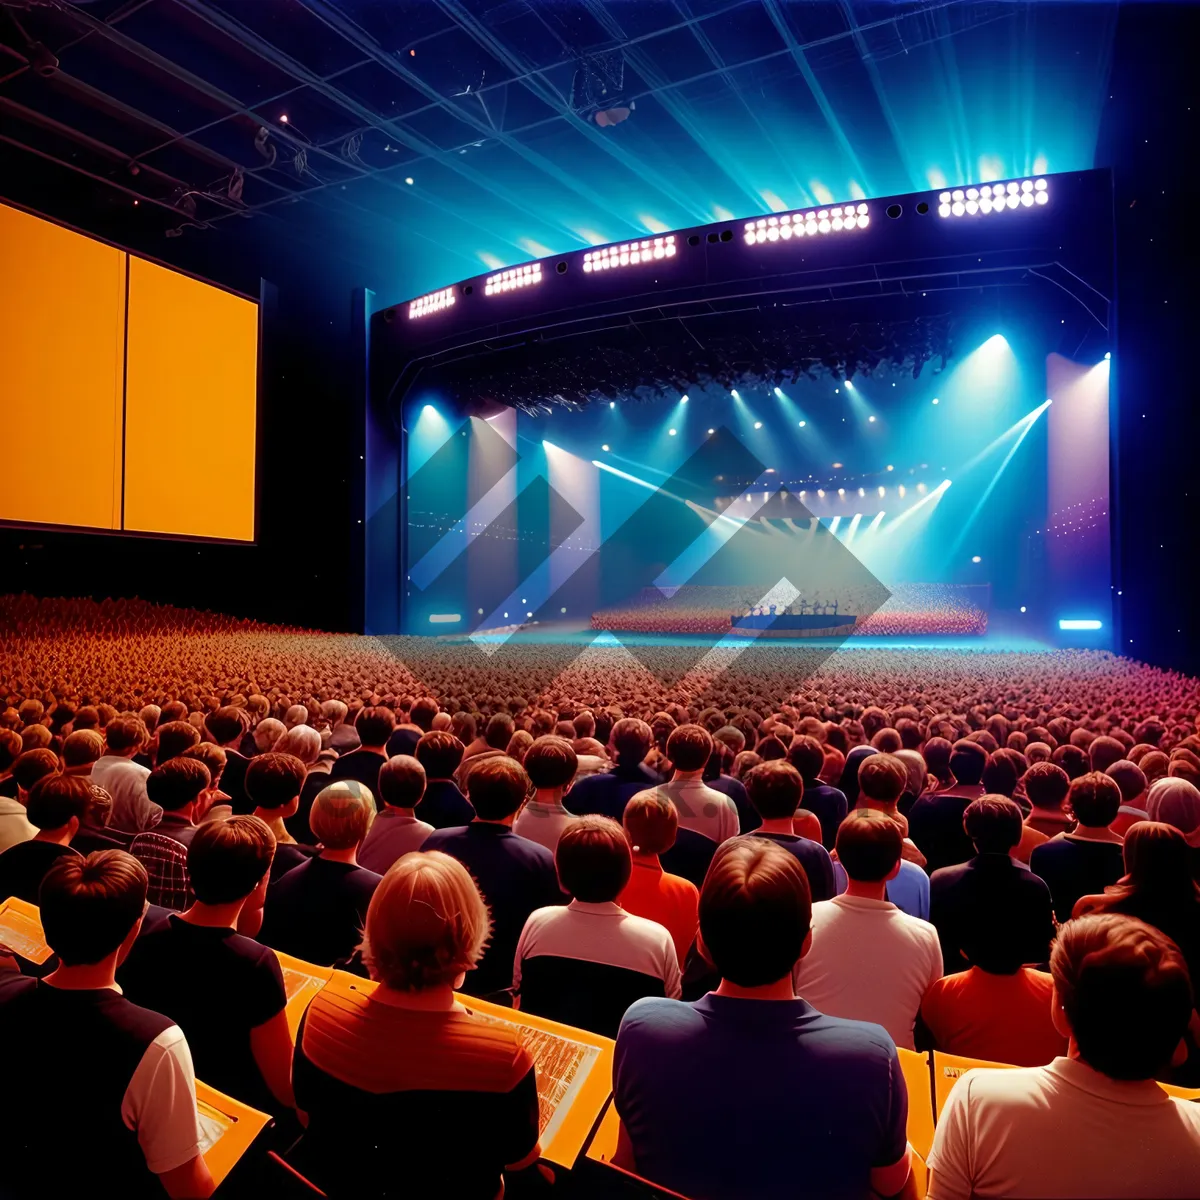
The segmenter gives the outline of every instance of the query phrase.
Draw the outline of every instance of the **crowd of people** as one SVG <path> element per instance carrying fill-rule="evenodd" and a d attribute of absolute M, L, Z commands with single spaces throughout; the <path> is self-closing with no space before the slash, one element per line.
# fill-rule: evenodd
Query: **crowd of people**
<path fill-rule="evenodd" d="M 1194 985 L 1200 963 L 1200 683 L 1105 654 L 989 655 L 855 650 L 809 662 L 802 651 L 748 651 L 668 684 L 619 647 L 594 648 L 568 664 L 532 645 L 488 665 L 474 648 L 409 644 L 248 628 L 121 605 L 23 603 L 0 652 L 0 894 L 38 904 L 51 957 L 41 964 L 0 954 L 0 1011 L 9 1022 L 8 1077 L 21 1083 L 4 1131 L 5 1184 L 17 1195 L 91 1190 L 98 1164 L 113 1164 L 129 1193 L 197 1197 L 212 1191 L 195 1099 L 195 1077 L 270 1114 L 289 1162 L 329 1194 L 394 1195 L 397 1155 L 454 1175 L 443 1194 L 486 1197 L 554 1186 L 540 1157 L 536 1067 L 514 1028 L 483 1019 L 464 997 L 481 997 L 616 1039 L 614 1101 L 621 1125 L 617 1162 L 692 1200 L 793 1195 L 802 1163 L 806 1190 L 836 1196 L 912 1194 L 906 1089 L 897 1050 L 934 1048 L 1018 1069 L 965 1074 L 950 1093 L 930 1156 L 929 1196 L 1194 1196 L 1200 1194 L 1200 1106 L 1168 1096 L 1155 1081 L 1200 1085 Z M 376 987 L 319 992 L 292 1040 L 278 952 L 373 980 Z"/>

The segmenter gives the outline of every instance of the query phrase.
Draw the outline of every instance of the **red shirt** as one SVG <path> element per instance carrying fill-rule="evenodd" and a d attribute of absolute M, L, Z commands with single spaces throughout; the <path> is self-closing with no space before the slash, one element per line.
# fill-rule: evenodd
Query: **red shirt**
<path fill-rule="evenodd" d="M 822 834 L 820 822 L 816 815 L 809 810 L 801 808 L 797 810 L 793 820 L 793 832 L 798 836 L 820 843 L 822 842 Z"/>
<path fill-rule="evenodd" d="M 1054 1029 L 1051 1014 L 1053 983 L 1050 974 L 1023 967 L 1012 975 L 995 975 L 974 967 L 964 972 L 946 976 L 930 985 L 921 1005 L 921 1016 L 934 1037 L 937 1048 L 949 1053 L 1014 1066 L 1032 1067 L 1045 1065 L 1067 1052 L 1067 1040 Z"/>
<path fill-rule="evenodd" d="M 681 971 L 698 928 L 698 889 L 689 881 L 663 871 L 657 860 L 634 855 L 630 881 L 618 898 L 617 903 L 628 912 L 660 924 L 668 931 L 673 941 Z"/>

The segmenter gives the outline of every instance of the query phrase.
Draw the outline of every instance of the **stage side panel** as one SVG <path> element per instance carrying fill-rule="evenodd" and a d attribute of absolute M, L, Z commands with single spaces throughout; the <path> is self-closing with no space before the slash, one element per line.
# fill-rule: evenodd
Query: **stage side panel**
<path fill-rule="evenodd" d="M 138 258 L 130 260 L 124 528 L 130 531 L 249 541 L 255 537 L 255 478 L 258 345 L 258 305 Z"/>
<path fill-rule="evenodd" d="M 0 439 L 0 520 L 116 529 L 120 522 L 122 392 L 126 253 L 12 208 L 0 206 L 0 410 L 4 415 L 4 431 Z"/>

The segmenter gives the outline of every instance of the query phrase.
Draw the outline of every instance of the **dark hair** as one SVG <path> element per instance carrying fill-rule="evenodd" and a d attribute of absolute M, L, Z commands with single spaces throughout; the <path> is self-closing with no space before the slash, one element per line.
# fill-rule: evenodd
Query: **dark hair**
<path fill-rule="evenodd" d="M 484 738 L 487 745 L 493 749 L 505 750 L 516 728 L 513 718 L 507 713 L 495 713 L 489 719 L 485 727 Z"/>
<path fill-rule="evenodd" d="M 702 726 L 695 724 L 684 724 L 672 729 L 666 741 L 666 755 L 676 768 L 683 771 L 694 771 L 702 769 L 707 763 L 712 751 L 712 735 Z"/>
<path fill-rule="evenodd" d="M 223 745 L 241 737 L 249 727 L 249 719 L 242 709 L 230 705 L 219 708 L 214 712 L 208 714 L 205 720 L 206 730 L 214 739 L 218 745 Z"/>
<path fill-rule="evenodd" d="M 562 889 L 584 903 L 602 903 L 616 900 L 628 882 L 631 874 L 631 854 L 629 844 L 621 825 L 607 817 L 591 815 L 574 819 L 564 827 L 555 848 L 555 862 Z"/>
<path fill-rule="evenodd" d="M 885 727 L 878 730 L 871 739 L 870 744 L 882 753 L 887 754 L 892 754 L 903 748 L 903 742 L 898 731 L 891 727 Z"/>
<path fill-rule="evenodd" d="M 409 710 L 409 721 L 425 732 L 429 731 L 433 720 L 439 712 L 439 706 L 437 701 L 430 697 L 421 697 L 414 701 Z"/>
<path fill-rule="evenodd" d="M 578 766 L 578 756 L 571 744 L 565 739 L 550 735 L 535 739 L 526 751 L 522 763 L 535 788 L 548 789 L 564 787 L 574 779 Z"/>
<path fill-rule="evenodd" d="M 528 794 L 529 778 L 521 764 L 503 755 L 496 755 L 482 760 L 467 773 L 466 786 L 468 797 L 478 816 L 485 820 L 499 820 L 517 812 Z"/>
<path fill-rule="evenodd" d="M 852 809 L 839 826 L 836 837 L 836 848 L 838 859 L 850 880 L 858 882 L 871 883 L 885 881 L 902 857 L 903 839 L 899 825 L 885 813 L 869 809 Z"/>
<path fill-rule="evenodd" d="M 678 831 L 678 814 L 672 801 L 656 789 L 648 789 L 634 795 L 626 804 L 623 816 L 623 825 L 631 847 L 641 853 L 649 855 L 659 855 L 670 849 L 675 843 Z"/>
<path fill-rule="evenodd" d="M 251 758 L 244 775 L 244 789 L 248 797 L 256 806 L 268 810 L 282 809 L 301 794 L 307 774 L 305 765 L 298 757 L 284 753 L 268 752 Z"/>
<path fill-rule="evenodd" d="M 415 746 L 414 755 L 424 768 L 428 779 L 445 779 L 451 777 L 463 760 L 465 748 L 462 742 L 453 734 L 443 731 L 432 731 L 422 735 Z"/>
<path fill-rule="evenodd" d="M 788 750 L 788 761 L 797 768 L 806 784 L 816 784 L 825 761 L 824 747 L 816 737 L 809 735 L 798 735 L 792 742 Z"/>
<path fill-rule="evenodd" d="M 1114 780 L 1101 772 L 1093 771 L 1072 780 L 1067 799 L 1068 807 L 1082 826 L 1100 828 L 1107 827 L 1115 820 L 1122 802 L 1120 789 Z"/>
<path fill-rule="evenodd" d="M 1022 778 L 1026 796 L 1035 807 L 1061 810 L 1063 802 L 1069 792 L 1071 780 L 1067 773 L 1061 766 L 1049 761 L 1043 761 L 1032 764 Z"/>
<path fill-rule="evenodd" d="M 880 752 L 864 758 L 858 770 L 858 790 L 868 798 L 877 802 L 891 804 L 897 802 L 907 786 L 907 769 L 903 761 L 892 754 Z M 853 803 L 858 797 L 847 797 Z"/>
<path fill-rule="evenodd" d="M 963 827 L 967 836 L 973 843 L 979 853 L 997 853 L 1006 854 L 1021 842 L 1023 827 L 1023 820 L 1020 808 L 1014 801 L 1002 795 L 990 794 L 973 800 L 966 808 L 963 815 Z"/>
<path fill-rule="evenodd" d="M 1050 964 L 1057 996 L 1066 1013 L 1081 1059 L 1094 1069 L 1110 1077 L 1123 1080 L 1149 1080 L 1164 1071 L 1187 1028 L 1193 1007 L 1193 993 L 1185 961 L 1176 944 L 1159 930 L 1135 918 L 1116 914 L 1085 915 L 1061 926 L 1052 949 Z"/>
<path fill-rule="evenodd" d="M 958 783 L 966 785 L 980 784 L 987 762 L 988 752 L 979 742 L 961 739 L 954 743 L 949 760 L 949 768 Z"/>
<path fill-rule="evenodd" d="M 27 792 L 41 779 L 59 771 L 59 762 L 57 756 L 50 750 L 43 747 L 24 751 L 19 755 L 13 767 L 13 775 L 20 789 Z"/>
<path fill-rule="evenodd" d="M 210 787 L 217 787 L 228 761 L 225 749 L 211 742 L 202 741 L 186 750 L 179 757 L 183 759 L 193 759 L 202 763 L 208 768 L 210 775 Z"/>
<path fill-rule="evenodd" d="M 361 709 L 355 721 L 355 728 L 359 735 L 361 743 L 366 746 L 381 746 L 387 743 L 395 727 L 395 716 L 392 710 L 384 706 L 372 706 Z"/>
<path fill-rule="evenodd" d="M 92 804 L 91 785 L 85 777 L 64 775 L 55 773 L 45 776 L 37 781 L 29 791 L 27 806 L 28 821 L 41 830 L 57 830 L 67 825 L 73 816 L 82 824 Z"/>
<path fill-rule="evenodd" d="M 103 731 L 108 749 L 115 752 L 120 752 L 143 745 L 150 739 L 145 724 L 140 718 L 129 716 L 119 716 L 108 723 Z"/>
<path fill-rule="evenodd" d="M 1115 762 L 1121 760 L 1125 754 L 1125 747 L 1116 737 L 1106 736 L 1098 736 L 1088 746 L 1088 759 L 1091 770 L 1103 772 Z"/>
<path fill-rule="evenodd" d="M 73 854 L 60 857 L 45 874 L 40 886 L 38 900 L 44 938 L 65 966 L 90 965 L 99 962 L 118 949 L 144 911 L 148 882 L 146 870 L 136 858 L 122 850 L 113 849 L 90 853 L 87 857 Z"/>
<path fill-rule="evenodd" d="M 192 758 L 174 757 L 156 767 L 146 779 L 146 790 L 148 798 L 168 812 L 177 811 L 195 800 L 211 784 L 211 775 L 204 763 Z"/>
<path fill-rule="evenodd" d="M 1070 779 L 1076 779 L 1089 771 L 1088 757 L 1084 750 L 1072 744 L 1063 744 L 1054 749 L 1051 756 L 1051 762 L 1061 767 L 1066 773 Z"/>
<path fill-rule="evenodd" d="M 699 901 L 699 928 L 704 954 L 723 978 L 745 988 L 774 983 L 789 974 L 798 961 L 811 926 L 812 904 L 807 874 L 794 855 L 767 838 L 739 837 L 725 841 L 716 851 L 705 878 Z"/>
<path fill-rule="evenodd" d="M 426 785 L 426 771 L 416 757 L 406 755 L 395 755 L 380 767 L 377 789 L 382 802 L 392 807 L 414 809 L 423 796 Z"/>
<path fill-rule="evenodd" d="M 187 721 L 171 721 L 157 726 L 156 741 L 157 748 L 155 758 L 156 764 L 160 765 L 180 755 L 186 750 L 200 742 L 200 732 Z"/>
<path fill-rule="evenodd" d="M 998 750 L 990 754 L 981 781 L 988 794 L 1011 796 L 1021 775 L 1014 761 L 1006 750 Z"/>
<path fill-rule="evenodd" d="M 209 821 L 199 827 L 188 848 L 187 867 L 191 889 L 198 901 L 208 904 L 231 903 L 249 896 L 269 871 L 276 847 L 275 836 L 265 822 L 253 815 L 236 815 L 228 818 Z"/>
<path fill-rule="evenodd" d="M 751 804 L 759 815 L 765 820 L 793 817 L 800 805 L 804 792 L 804 784 L 799 771 L 790 763 L 785 760 L 774 760 L 758 764 L 745 774 L 743 779 Z"/>
<path fill-rule="evenodd" d="M 650 726 L 645 721 L 635 718 L 622 718 L 615 723 L 610 734 L 610 741 L 620 761 L 634 760 L 639 763 L 645 758 L 654 742 L 653 733 Z"/>

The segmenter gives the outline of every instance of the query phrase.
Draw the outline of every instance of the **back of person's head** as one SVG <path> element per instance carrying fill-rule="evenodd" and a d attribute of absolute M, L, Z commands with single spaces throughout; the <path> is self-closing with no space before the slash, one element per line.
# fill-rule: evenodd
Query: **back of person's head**
<path fill-rule="evenodd" d="M 465 867 L 451 856 L 438 851 L 407 853 L 392 865 L 374 891 L 368 910 L 362 954 L 372 979 L 403 992 L 419 992 L 436 986 L 455 986 L 460 976 L 478 963 L 490 933 L 489 913 L 478 888 Z"/>
<path fill-rule="evenodd" d="M 556 845 L 555 861 L 561 888 L 576 899 L 585 903 L 604 903 L 616 900 L 628 882 L 631 874 L 631 851 L 622 826 L 608 817 L 589 815 L 574 819 L 565 826 Z"/>
<path fill-rule="evenodd" d="M 1191 876 L 1191 850 L 1184 835 L 1172 825 L 1158 821 L 1145 820 L 1134 823 L 1124 834 L 1123 857 L 1126 876 L 1117 890 L 1129 888 L 1134 892 L 1173 898 L 1182 906 L 1192 903 L 1200 892 L 1200 887 Z"/>
<path fill-rule="evenodd" d="M 167 722 L 158 726 L 156 734 L 156 745 L 155 762 L 160 765 L 177 756 L 200 741 L 200 733 L 196 728 L 185 720 Z"/>
<path fill-rule="evenodd" d="M 535 788 L 546 790 L 566 787 L 574 779 L 578 766 L 578 756 L 569 741 L 550 735 L 537 738 L 525 753 L 523 761 L 524 768 Z"/>
<path fill-rule="evenodd" d="M 622 718 L 614 724 L 610 737 L 611 744 L 617 755 L 619 761 L 627 765 L 639 763 L 647 756 L 653 744 L 653 733 L 648 722 L 635 718 Z"/>
<path fill-rule="evenodd" d="M 395 755 L 381 766 L 378 776 L 378 787 L 379 797 L 385 805 L 396 808 L 413 809 L 423 797 L 426 785 L 426 771 L 415 757 L 407 755 Z"/>
<path fill-rule="evenodd" d="M 269 872 L 276 847 L 276 838 L 265 822 L 253 815 L 237 815 L 206 822 L 199 827 L 188 849 L 187 866 L 191 889 L 199 902 L 212 905 L 231 903 L 244 899 L 256 890 Z"/>
<path fill-rule="evenodd" d="M 196 759 L 180 756 L 167 761 L 156 767 L 146 779 L 146 792 L 149 799 L 167 812 L 177 811 L 196 800 L 211 783 L 211 775 L 206 765 Z"/>
<path fill-rule="evenodd" d="M 876 883 L 892 878 L 902 857 L 903 839 L 899 826 L 886 814 L 871 809 L 855 809 L 850 812 L 838 828 L 836 839 L 837 857 L 850 880 L 862 883 Z"/>
<path fill-rule="evenodd" d="M 40 724 L 33 724 L 24 727 L 21 734 L 23 747 L 25 750 L 47 748 L 53 743 L 53 735 L 48 727 Z"/>
<path fill-rule="evenodd" d="M 1125 759 L 1119 759 L 1105 768 L 1105 774 L 1115 781 L 1120 791 L 1123 805 L 1139 799 L 1146 791 L 1148 785 L 1145 774 L 1137 764 Z"/>
<path fill-rule="evenodd" d="M 1125 748 L 1121 741 L 1109 736 L 1101 736 L 1094 739 L 1087 747 L 1090 767 L 1092 771 L 1104 772 L 1111 765 L 1124 757 Z"/>
<path fill-rule="evenodd" d="M 188 714 L 188 705 L 181 701 L 176 700 L 166 702 L 160 708 L 159 725 L 175 721 L 185 721 Z"/>
<path fill-rule="evenodd" d="M 1115 781 L 1101 772 L 1090 772 L 1071 781 L 1067 799 L 1068 807 L 1081 826 L 1096 828 L 1108 827 L 1116 818 L 1121 804 L 1121 792 Z"/>
<path fill-rule="evenodd" d="M 878 730 L 872 737 L 870 743 L 874 748 L 885 754 L 893 754 L 902 748 L 903 744 L 900 734 L 895 728 L 885 727 Z"/>
<path fill-rule="evenodd" d="M 1071 786 L 1071 781 L 1066 771 L 1058 764 L 1048 761 L 1043 761 L 1032 764 L 1022 778 L 1026 796 L 1034 807 L 1051 811 L 1061 811 Z"/>
<path fill-rule="evenodd" d="M 434 718 L 438 715 L 439 707 L 437 700 L 427 696 L 416 699 L 409 710 L 409 721 L 425 732 L 430 731 Z"/>
<path fill-rule="evenodd" d="M 782 740 L 771 733 L 759 739 L 756 744 L 755 753 L 764 761 L 776 761 L 786 759 L 787 750 Z"/>
<path fill-rule="evenodd" d="M 1059 745 L 1052 753 L 1051 761 L 1062 768 L 1071 780 L 1077 778 L 1088 772 L 1089 767 L 1087 754 L 1080 748 L 1072 744 Z"/>
<path fill-rule="evenodd" d="M 965 810 L 963 816 L 963 829 L 979 853 L 992 853 L 1007 854 L 1020 843 L 1022 835 L 1023 817 L 1019 806 L 1005 795 L 989 794 L 972 801 Z"/>
<path fill-rule="evenodd" d="M 712 737 L 702 726 L 695 724 L 685 724 L 678 726 L 671 731 L 666 742 L 666 752 L 667 756 L 676 769 L 688 772 L 701 770 L 707 763 L 712 750 Z"/>
<path fill-rule="evenodd" d="M 463 759 L 465 748 L 462 742 L 453 734 L 437 731 L 432 731 L 421 736 L 416 745 L 414 754 L 425 770 L 428 779 L 446 779 L 453 775 Z"/>
<path fill-rule="evenodd" d="M 355 728 L 364 747 L 381 747 L 386 745 L 395 727 L 395 715 L 391 709 L 381 705 L 376 705 L 360 709 L 355 722 Z"/>
<path fill-rule="evenodd" d="M 588 709 L 576 714 L 572 721 L 575 736 L 579 738 L 590 738 L 595 736 L 596 728 L 596 723 L 594 715 Z"/>
<path fill-rule="evenodd" d="M 369 788 L 352 780 L 333 782 L 317 794 L 309 814 L 309 825 L 314 836 L 327 850 L 346 850 L 357 847 L 367 835 L 376 812 L 374 797 Z"/>
<path fill-rule="evenodd" d="M 505 756 L 498 755 L 482 760 L 469 771 L 466 782 L 467 795 L 479 818 L 492 821 L 501 820 L 516 813 L 526 798 L 529 788 L 529 777 L 521 764 Z"/>
<path fill-rule="evenodd" d="M 100 718 L 99 709 L 93 705 L 86 705 L 79 708 L 74 715 L 72 722 L 72 730 L 90 730 L 97 729 L 100 725 Z"/>
<path fill-rule="evenodd" d="M 1081 1059 L 1094 1069 L 1116 1080 L 1146 1080 L 1155 1078 L 1168 1066 L 1186 1031 L 1193 1008 L 1193 992 L 1185 961 L 1176 944 L 1159 930 L 1135 918 L 1116 914 L 1099 914 L 1070 921 L 1060 927 L 1050 955 L 1057 1002 L 1062 1005 Z"/>
<path fill-rule="evenodd" d="M 491 716 L 486 724 L 484 737 L 486 744 L 492 749 L 505 750 L 515 730 L 515 723 L 510 714 L 501 712 Z"/>
<path fill-rule="evenodd" d="M 0 773 L 6 773 L 11 770 L 17 759 L 23 751 L 23 743 L 19 734 L 9 728 L 0 728 Z"/>
<path fill-rule="evenodd" d="M 344 722 L 348 714 L 348 706 L 343 702 L 334 698 L 321 702 L 321 717 L 332 727 L 337 727 Z"/>
<path fill-rule="evenodd" d="M 797 858 L 779 845 L 765 838 L 740 837 L 727 840 L 717 849 L 704 880 L 699 903 L 700 942 L 703 953 L 722 977 L 741 987 L 758 987 L 776 982 L 789 975 L 803 951 L 811 928 L 812 904 L 808 879 Z"/>
<path fill-rule="evenodd" d="M 732 725 L 722 725 L 713 732 L 714 743 L 719 743 L 728 748 L 732 755 L 736 755 L 746 748 L 746 736 L 740 729 Z"/>
<path fill-rule="evenodd" d="M 274 752 L 294 756 L 308 767 L 316 763 L 320 756 L 322 746 L 320 733 L 313 727 L 306 724 L 293 726 L 285 731 L 274 743 L 272 748 Z"/>
<path fill-rule="evenodd" d="M 87 778 L 54 773 L 37 780 L 29 792 L 26 809 L 29 822 L 44 832 L 58 831 L 67 826 L 73 818 L 80 824 L 84 822 L 92 803 L 92 790 Z"/>
<path fill-rule="evenodd" d="M 205 717 L 205 728 L 215 743 L 222 746 L 241 738 L 248 728 L 248 721 L 243 709 L 228 705 L 219 708 Z M 307 710 L 303 711 L 307 717 Z"/>
<path fill-rule="evenodd" d="M 18 709 L 22 725 L 26 726 L 40 723 L 45 711 L 43 703 L 35 698 L 30 698 L 21 702 Z"/>
<path fill-rule="evenodd" d="M 987 763 L 988 751 L 977 742 L 963 739 L 954 743 L 949 760 L 949 769 L 958 783 L 965 785 L 976 785 L 980 783 Z"/>
<path fill-rule="evenodd" d="M 210 775 L 210 787 L 216 789 L 227 764 L 227 757 L 225 749 L 210 742 L 203 741 L 183 752 L 180 757 L 184 759 L 193 759 L 202 763 L 208 768 Z"/>
<path fill-rule="evenodd" d="M 858 772 L 858 783 L 861 794 L 878 803 L 893 804 L 897 802 L 907 786 L 908 774 L 904 761 L 889 753 L 877 753 L 863 759 Z M 852 801 L 857 797 L 847 797 Z"/>
<path fill-rule="evenodd" d="M 928 739 L 922 748 L 922 754 L 930 773 L 940 779 L 946 779 L 951 772 L 950 762 L 953 751 L 953 744 L 945 737 L 936 736 Z"/>
<path fill-rule="evenodd" d="M 18 757 L 13 767 L 13 776 L 20 790 L 26 792 L 30 791 L 40 779 L 58 772 L 60 763 L 57 756 L 49 749 L 40 748 L 23 751 Z"/>
<path fill-rule="evenodd" d="M 800 773 L 806 785 L 816 785 L 825 761 L 825 750 L 822 744 L 814 735 L 798 735 L 792 742 L 788 750 L 788 760 Z"/>
<path fill-rule="evenodd" d="M 306 705 L 297 703 L 289 706 L 284 712 L 283 721 L 286 729 L 291 729 L 308 724 L 309 711 Z"/>
<path fill-rule="evenodd" d="M 253 737 L 256 750 L 260 754 L 272 750 L 279 739 L 286 731 L 286 726 L 277 718 L 268 716 L 259 721 L 254 730 Z"/>
<path fill-rule="evenodd" d="M 244 790 L 255 806 L 270 811 L 286 808 L 299 797 L 307 775 L 305 764 L 294 756 L 285 753 L 270 752 L 253 757 L 247 766 L 244 777 Z"/>
<path fill-rule="evenodd" d="M 144 912 L 148 885 L 147 871 L 137 859 L 122 850 L 114 849 L 94 852 L 85 857 L 80 855 L 63 855 L 48 870 L 40 885 L 38 900 L 41 924 L 46 942 L 66 966 L 92 965 L 100 962 L 119 949 Z"/>
<path fill-rule="evenodd" d="M 990 754 L 981 781 L 989 795 L 1001 795 L 1011 797 L 1022 774 L 1017 765 L 1014 752 L 1001 749 Z"/>
<path fill-rule="evenodd" d="M 804 792 L 804 784 L 800 772 L 787 760 L 764 761 L 746 773 L 743 779 L 751 804 L 763 820 L 792 818 L 800 806 Z"/>
<path fill-rule="evenodd" d="M 64 767 L 81 767 L 94 763 L 104 754 L 105 746 L 104 738 L 96 729 L 77 729 L 67 736 L 63 743 L 61 756 Z"/>
<path fill-rule="evenodd" d="M 477 729 L 474 715 L 464 711 L 460 711 L 452 714 L 450 732 L 465 745 L 473 741 L 477 735 Z"/>
<path fill-rule="evenodd" d="M 148 704 L 139 709 L 137 715 L 144 725 L 148 735 L 153 733 L 161 716 L 161 708 L 155 704 Z"/>
<path fill-rule="evenodd" d="M 626 804 L 623 816 L 623 825 L 627 839 L 634 853 L 657 856 L 669 850 L 675 843 L 678 831 L 678 814 L 672 801 L 656 789 L 649 789 L 635 794 Z"/>
<path fill-rule="evenodd" d="M 1187 780 L 1176 777 L 1164 777 L 1154 781 L 1147 794 L 1147 814 L 1151 820 L 1168 823 L 1181 831 L 1192 845 L 1200 836 L 1200 789 Z"/>

